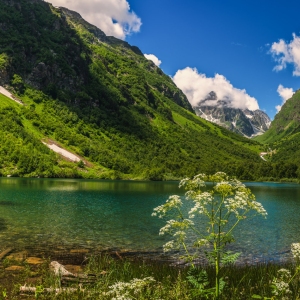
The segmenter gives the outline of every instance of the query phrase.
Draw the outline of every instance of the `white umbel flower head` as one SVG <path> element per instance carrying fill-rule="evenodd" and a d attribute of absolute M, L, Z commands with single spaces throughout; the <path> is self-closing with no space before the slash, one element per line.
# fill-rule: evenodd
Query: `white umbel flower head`
<path fill-rule="evenodd" d="M 152 216 L 157 216 L 160 218 L 164 217 L 168 212 L 172 210 L 177 208 L 178 209 L 182 206 L 182 202 L 179 195 L 173 195 L 169 197 L 165 204 L 162 205 L 155 208 L 154 209 L 154 213 L 153 211 Z"/>
<path fill-rule="evenodd" d="M 281 298 L 279 299 L 289 299 L 288 295 L 289 296 L 292 293 L 289 287 L 289 282 L 291 278 L 291 274 L 289 270 L 283 268 L 277 271 L 278 277 L 273 279 L 272 283 L 273 285 L 273 293 L 275 296 L 279 296 L 280 294 Z M 287 297 L 287 298 L 285 297 L 286 295 Z"/>
<path fill-rule="evenodd" d="M 155 282 L 155 279 L 152 277 L 146 277 L 142 279 L 135 278 L 129 282 L 118 282 L 113 285 L 109 286 L 109 291 L 105 293 L 105 295 L 110 296 L 114 296 L 111 300 L 127 300 L 138 299 L 135 297 L 130 296 L 133 294 L 138 295 L 142 292 L 145 287 Z"/>
<path fill-rule="evenodd" d="M 300 259 L 300 243 L 293 243 L 291 246 L 291 250 L 292 254 L 295 259 Z"/>

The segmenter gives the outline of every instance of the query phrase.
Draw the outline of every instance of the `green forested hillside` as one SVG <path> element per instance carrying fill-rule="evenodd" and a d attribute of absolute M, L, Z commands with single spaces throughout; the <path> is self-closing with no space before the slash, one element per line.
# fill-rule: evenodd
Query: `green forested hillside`
<path fill-rule="evenodd" d="M 265 143 L 273 143 L 281 140 L 287 138 L 289 138 L 296 134 L 300 131 L 300 89 L 294 93 L 294 94 L 283 106 L 280 111 L 275 117 L 271 124 L 270 129 L 266 133 L 262 135 L 257 137 L 256 140 Z"/>
<path fill-rule="evenodd" d="M 272 122 L 270 129 L 264 134 L 256 138 L 256 140 L 267 145 L 269 151 L 268 160 L 273 163 L 278 165 L 278 177 L 280 177 L 281 169 L 289 169 L 288 173 L 296 177 L 300 178 L 300 102 L 300 91 L 298 90 L 283 106 Z"/>
<path fill-rule="evenodd" d="M 0 0 L 0 84 L 8 86 L 26 105 L 20 105 L 11 100 L 1 96 L 0 114 L 1 118 L 0 137 L 1 172 L 3 175 L 28 176 L 123 178 L 168 179 L 176 178 L 201 172 L 209 173 L 222 170 L 243 179 L 255 179 L 264 176 L 265 164 L 258 154 L 263 149 L 259 143 L 239 136 L 196 116 L 184 94 L 176 87 L 172 80 L 150 61 L 146 59 L 138 48 L 112 37 L 108 37 L 99 29 L 83 20 L 78 14 L 65 9 L 56 8 L 45 2 L 37 0 Z M 82 169 L 77 164 L 65 161 L 60 157 L 50 151 L 40 141 L 50 139 L 83 158 L 87 165 Z"/>

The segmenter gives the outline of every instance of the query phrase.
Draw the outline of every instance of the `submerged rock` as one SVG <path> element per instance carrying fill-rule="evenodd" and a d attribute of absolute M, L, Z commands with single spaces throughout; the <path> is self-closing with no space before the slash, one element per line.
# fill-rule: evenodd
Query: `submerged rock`
<path fill-rule="evenodd" d="M 27 251 L 23 251 L 21 252 L 11 253 L 8 257 L 7 255 L 7 259 L 12 260 L 18 261 L 22 261 L 25 260 L 28 255 Z"/>
<path fill-rule="evenodd" d="M 37 257 L 28 257 L 25 262 L 29 264 L 36 265 L 45 263 L 45 260 L 42 259 Z"/>
<path fill-rule="evenodd" d="M 5 271 L 18 272 L 25 270 L 25 267 L 21 266 L 11 266 L 6 268 L 5 267 Z"/>

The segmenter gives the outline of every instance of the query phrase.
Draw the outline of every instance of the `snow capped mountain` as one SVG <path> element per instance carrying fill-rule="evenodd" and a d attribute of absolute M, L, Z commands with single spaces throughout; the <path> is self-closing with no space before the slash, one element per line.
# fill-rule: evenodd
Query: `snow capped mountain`
<path fill-rule="evenodd" d="M 251 137 L 262 134 L 270 127 L 271 121 L 267 114 L 260 110 L 256 110 L 252 111 L 248 109 L 244 109 L 234 108 L 229 106 L 227 100 L 218 100 L 216 93 L 212 91 L 208 94 L 206 98 L 200 101 L 199 101 L 197 105 L 193 107 L 197 115 L 209 121 L 217 124 L 237 133 L 250 138 Z"/>

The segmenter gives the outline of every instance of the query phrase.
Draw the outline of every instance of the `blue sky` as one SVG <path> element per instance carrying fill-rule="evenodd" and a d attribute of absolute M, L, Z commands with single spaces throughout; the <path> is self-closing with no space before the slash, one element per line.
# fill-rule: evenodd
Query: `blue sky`
<path fill-rule="evenodd" d="M 282 104 L 283 99 L 288 97 L 296 90 L 300 88 L 300 1 L 254 0 L 225 0 L 109 0 L 86 0 L 83 5 L 77 0 L 52 0 L 52 4 L 69 7 L 81 13 L 83 17 L 103 30 L 109 35 L 114 35 L 124 39 L 131 44 L 139 47 L 143 53 L 155 55 L 161 62 L 160 66 L 165 73 L 173 77 L 177 73 L 175 82 L 186 93 L 190 91 L 188 98 L 192 101 L 198 101 L 211 87 L 220 91 L 220 95 L 231 96 L 235 99 L 234 105 L 256 108 L 257 103 L 272 119 L 277 111 L 275 107 Z"/>
<path fill-rule="evenodd" d="M 293 38 L 292 34 L 300 35 L 300 21 L 299 17 L 300 7 L 300 1 L 253 0 L 249 1 L 223 0 L 209 0 L 205 1 L 197 0 L 129 0 L 131 8 L 141 19 L 142 23 L 139 33 L 132 34 L 125 39 L 130 43 L 139 46 L 144 53 L 155 54 L 162 62 L 160 66 L 166 74 L 173 76 L 179 70 L 187 67 L 196 68 L 199 73 L 204 73 L 208 77 L 214 77 L 216 73 L 223 75 L 235 88 L 246 89 L 247 94 L 257 99 L 260 109 L 264 110 L 273 118 L 276 112 L 275 106 L 280 105 L 282 100 L 277 91 L 279 85 L 296 90 L 300 88 L 300 76 L 293 76 L 294 64 L 287 64 L 287 68 L 280 71 L 272 70 L 277 64 L 270 52 L 272 44 L 282 39 L 288 44 Z"/>

